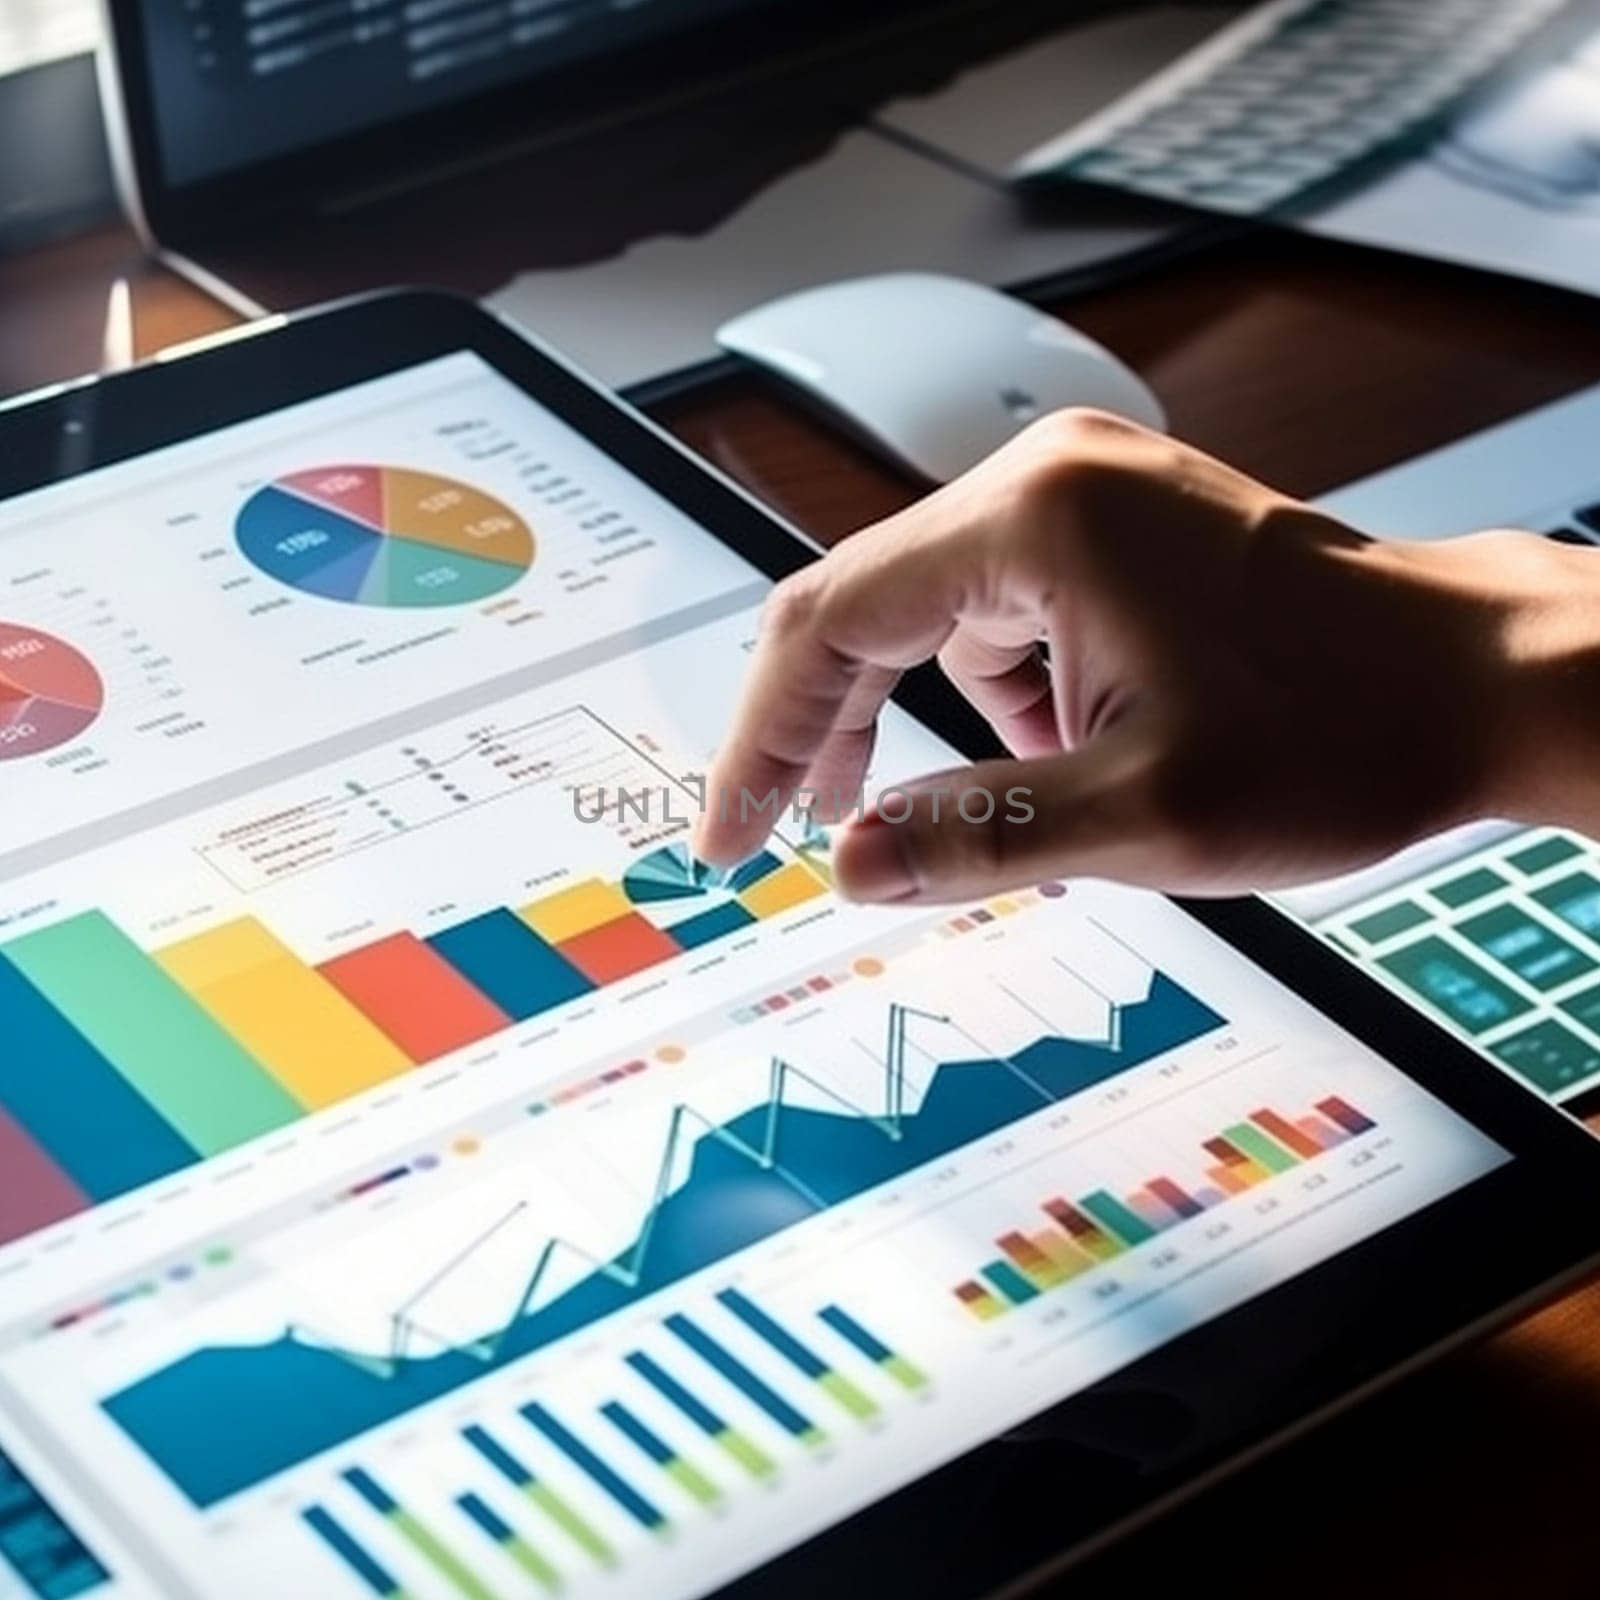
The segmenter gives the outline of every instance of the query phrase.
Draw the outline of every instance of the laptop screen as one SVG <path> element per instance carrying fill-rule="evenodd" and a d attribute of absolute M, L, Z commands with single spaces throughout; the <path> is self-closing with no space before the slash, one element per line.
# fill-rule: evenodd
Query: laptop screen
<path fill-rule="evenodd" d="M 604 58 L 662 33 L 702 23 L 773 0 L 138 0 L 139 22 L 150 66 L 157 142 L 166 183 L 175 187 L 211 180 L 481 93 L 582 61 L 604 72 Z"/>

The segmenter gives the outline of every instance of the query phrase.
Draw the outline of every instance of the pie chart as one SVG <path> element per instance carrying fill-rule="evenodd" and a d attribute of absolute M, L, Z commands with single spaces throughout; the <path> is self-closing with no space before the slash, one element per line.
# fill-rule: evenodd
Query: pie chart
<path fill-rule="evenodd" d="M 504 503 L 467 484 L 428 473 L 390 466 L 331 465 L 285 475 L 255 491 L 239 513 L 235 536 L 246 559 L 271 578 L 308 595 L 343 603 L 400 608 L 455 606 L 487 599 L 516 583 L 532 567 L 536 544 L 528 524 Z"/>
<path fill-rule="evenodd" d="M 0 762 L 26 758 L 66 744 L 80 736 L 95 722 L 104 706 L 105 692 L 99 673 L 87 658 L 66 642 L 40 631 L 0 622 Z"/>

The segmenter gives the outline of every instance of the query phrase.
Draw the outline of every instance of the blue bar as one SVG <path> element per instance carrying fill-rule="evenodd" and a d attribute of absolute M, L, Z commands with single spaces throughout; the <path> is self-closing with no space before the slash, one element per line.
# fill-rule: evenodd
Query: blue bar
<path fill-rule="evenodd" d="M 635 1352 L 627 1357 L 628 1364 L 703 1432 L 715 1438 L 727 1431 L 728 1425 L 717 1413 L 703 1403 L 649 1356 L 641 1352 Z"/>
<path fill-rule="evenodd" d="M 377 1561 L 321 1506 L 314 1505 L 304 1510 L 303 1518 L 376 1594 L 389 1600 L 402 1593 L 401 1584 Z"/>
<path fill-rule="evenodd" d="M 725 884 L 733 892 L 741 891 L 763 878 L 781 869 L 783 861 L 770 850 L 764 850 L 730 871 Z"/>
<path fill-rule="evenodd" d="M 0 1103 L 34 1140 L 95 1202 L 110 1199 L 197 1163 L 199 1155 L 22 974 L 0 954 L 0 1017 L 4 1017 L 4 1041 L 0 1051 Z"/>
<path fill-rule="evenodd" d="M 982 1275 L 997 1289 L 1006 1300 L 1014 1304 L 1023 1304 L 1038 1296 L 1039 1291 L 1031 1284 L 1008 1262 L 997 1260 L 979 1269 Z"/>
<path fill-rule="evenodd" d="M 512 1018 L 522 1021 L 593 991 L 595 985 L 520 918 L 502 907 L 433 936 L 425 942 Z"/>
<path fill-rule="evenodd" d="M 676 1453 L 661 1439 L 621 1403 L 613 1401 L 601 1407 L 601 1413 L 658 1465 L 666 1466 L 676 1459 Z"/>
<path fill-rule="evenodd" d="M 379 1514 L 388 1516 L 399 1510 L 398 1503 L 363 1469 L 357 1467 L 346 1470 L 342 1475 L 346 1482 Z"/>
<path fill-rule="evenodd" d="M 894 1356 L 893 1352 L 838 1305 L 829 1305 L 819 1313 L 820 1319 L 868 1359 L 879 1364 L 892 1360 Z"/>
<path fill-rule="evenodd" d="M 553 1444 L 644 1527 L 652 1531 L 665 1527 L 667 1519 L 655 1506 L 636 1491 L 613 1469 L 538 1403 L 521 1407 L 521 1414 Z"/>
<path fill-rule="evenodd" d="M 469 1492 L 458 1497 L 457 1503 L 461 1510 L 492 1539 L 502 1544 L 517 1538 L 515 1531 L 477 1495 Z"/>
<path fill-rule="evenodd" d="M 717 1299 L 735 1316 L 800 1370 L 805 1376 L 814 1381 L 825 1377 L 830 1369 L 820 1358 L 739 1291 L 731 1288 L 718 1293 Z"/>
<path fill-rule="evenodd" d="M 806 1438 L 819 1432 L 814 1425 L 741 1362 L 707 1335 L 686 1316 L 675 1314 L 666 1319 L 666 1327 L 727 1380 L 764 1411 L 781 1427 L 798 1438 Z"/>
<path fill-rule="evenodd" d="M 464 1430 L 463 1437 L 514 1485 L 520 1488 L 527 1488 L 536 1482 L 534 1474 L 480 1426 L 472 1425 Z"/>
<path fill-rule="evenodd" d="M 736 901 L 731 901 L 671 926 L 665 931 L 687 951 L 707 944 L 754 924 L 757 919 Z"/>

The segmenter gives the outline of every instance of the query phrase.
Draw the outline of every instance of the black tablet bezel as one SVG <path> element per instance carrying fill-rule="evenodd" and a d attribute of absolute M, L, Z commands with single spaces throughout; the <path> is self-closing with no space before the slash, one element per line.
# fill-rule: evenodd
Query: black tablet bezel
<path fill-rule="evenodd" d="M 1001 1438 L 986 1442 L 719 1592 L 726 1600 L 809 1596 L 847 1571 L 863 1592 L 883 1586 L 935 1600 L 970 1600 L 1061 1562 L 1332 1409 L 1466 1336 L 1515 1315 L 1600 1266 L 1600 1146 L 1581 1125 L 1527 1091 L 1282 914 L 1257 901 L 1178 902 L 1186 913 L 1395 1064 L 1510 1152 L 1515 1159 L 1376 1236 L 1183 1336 Z M 407 291 L 363 298 L 283 321 L 196 353 L 0 408 L 0 501 L 458 351 L 473 351 L 768 575 L 778 578 L 812 560 L 812 551 L 749 498 L 701 465 L 662 431 L 468 301 L 429 291 Z M 912 673 L 897 698 L 916 716 L 970 755 L 992 751 L 993 737 L 934 672 Z"/>

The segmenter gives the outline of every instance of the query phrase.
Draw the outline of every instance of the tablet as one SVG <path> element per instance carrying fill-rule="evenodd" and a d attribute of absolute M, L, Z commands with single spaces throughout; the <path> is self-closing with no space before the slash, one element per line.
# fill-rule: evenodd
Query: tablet
<path fill-rule="evenodd" d="M 465 302 L 410 293 L 356 302 L 0 414 L 0 1594 L 467 1600 L 560 1593 L 646 1600 L 887 1592 L 973 1600 L 1049 1569 L 1447 1344 L 1527 1308 L 1588 1270 L 1600 1239 L 1600 1155 L 1587 1134 L 1260 903 L 1186 904 L 1093 882 L 1052 882 L 946 909 L 852 908 L 831 893 L 827 832 L 784 814 L 765 850 L 732 872 L 709 872 L 685 847 L 701 773 L 730 711 L 765 591 L 812 550 L 653 426 Z M 933 677 L 913 675 L 887 714 L 870 786 L 879 790 L 983 748 L 974 720 Z"/>

